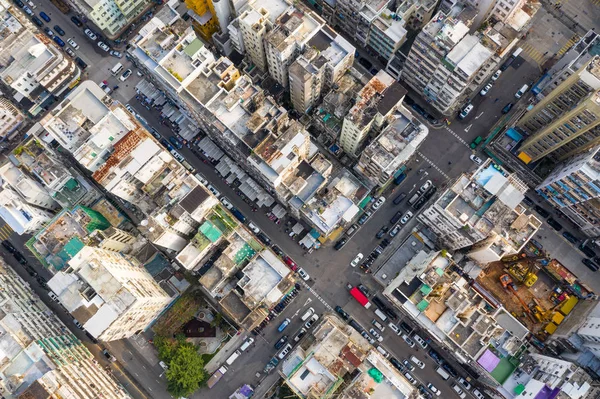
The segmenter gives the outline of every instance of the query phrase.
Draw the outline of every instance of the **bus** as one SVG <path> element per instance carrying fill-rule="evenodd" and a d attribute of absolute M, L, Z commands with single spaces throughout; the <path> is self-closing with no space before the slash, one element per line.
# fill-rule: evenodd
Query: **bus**
<path fill-rule="evenodd" d="M 354 287 L 350 289 L 350 294 L 363 306 L 368 309 L 371 305 L 367 297 L 356 287 Z"/>

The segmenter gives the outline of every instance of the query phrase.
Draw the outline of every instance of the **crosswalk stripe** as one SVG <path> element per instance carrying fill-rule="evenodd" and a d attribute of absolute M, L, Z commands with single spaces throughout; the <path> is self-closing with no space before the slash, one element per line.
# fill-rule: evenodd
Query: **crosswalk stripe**
<path fill-rule="evenodd" d="M 13 230 L 7 225 L 5 225 L 0 228 L 0 238 L 3 240 L 5 240 L 10 237 L 11 234 L 12 236 Z"/>
<path fill-rule="evenodd" d="M 457 134 L 448 126 L 446 124 L 445 129 L 449 132 L 456 138 L 464 145 L 468 147 L 470 147 L 469 146 L 464 139 L 463 139 Z"/>
<path fill-rule="evenodd" d="M 417 154 L 420 156 L 433 167 L 443 176 L 447 179 L 449 179 L 451 178 L 433 162 L 430 160 L 419 151 L 417 151 Z"/>

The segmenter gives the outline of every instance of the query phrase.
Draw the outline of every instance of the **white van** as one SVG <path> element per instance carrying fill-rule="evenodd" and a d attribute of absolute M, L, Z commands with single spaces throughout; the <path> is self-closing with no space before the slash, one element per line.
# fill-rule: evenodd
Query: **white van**
<path fill-rule="evenodd" d="M 243 352 L 244 351 L 254 342 L 254 339 L 251 337 L 250 337 L 240 346 L 239 350 Z"/>
<path fill-rule="evenodd" d="M 390 356 L 390 355 L 383 347 L 379 346 L 376 347 L 377 351 L 379 351 L 385 358 L 389 358 Z"/>
<path fill-rule="evenodd" d="M 373 319 L 372 322 L 373 325 L 381 331 L 384 331 L 385 329 L 386 328 L 375 319 Z"/>
<path fill-rule="evenodd" d="M 413 337 L 413 340 L 417 342 L 423 349 L 426 349 L 428 345 L 425 340 L 418 335 L 415 334 Z"/>
<path fill-rule="evenodd" d="M 232 363 L 240 356 L 242 352 L 240 350 L 237 350 L 226 360 L 226 364 L 230 366 L 231 366 Z"/>
<path fill-rule="evenodd" d="M 444 380 L 448 380 L 450 377 L 449 373 L 447 373 L 441 366 L 437 368 L 436 371 Z"/>
<path fill-rule="evenodd" d="M 301 319 L 303 322 L 310 318 L 314 313 L 314 309 L 311 307 L 302 315 Z"/>
<path fill-rule="evenodd" d="M 123 69 L 123 65 L 121 63 L 117 63 L 111 70 L 111 74 L 114 76 L 118 75 Z"/>
<path fill-rule="evenodd" d="M 375 309 L 375 313 L 381 320 L 385 322 L 387 320 L 387 316 L 382 312 L 378 309 Z"/>
<path fill-rule="evenodd" d="M 529 87 L 527 84 L 524 84 L 515 95 L 516 98 L 518 99 L 522 97 L 525 93 Z"/>

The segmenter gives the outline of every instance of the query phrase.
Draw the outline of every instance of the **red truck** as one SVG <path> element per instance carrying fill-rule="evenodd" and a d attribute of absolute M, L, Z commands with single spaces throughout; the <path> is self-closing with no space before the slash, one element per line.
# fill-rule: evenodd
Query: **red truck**
<path fill-rule="evenodd" d="M 348 284 L 348 288 L 350 288 L 350 294 L 363 306 L 368 309 L 371 305 L 367 298 L 357 287 L 353 287 L 349 285 Z"/>

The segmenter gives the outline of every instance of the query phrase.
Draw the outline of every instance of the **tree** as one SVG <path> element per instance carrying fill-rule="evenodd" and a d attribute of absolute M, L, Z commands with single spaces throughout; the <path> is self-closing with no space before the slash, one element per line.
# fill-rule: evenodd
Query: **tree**
<path fill-rule="evenodd" d="M 206 381 L 206 373 L 204 369 L 204 364 L 194 345 L 190 343 L 178 341 L 175 349 L 172 354 L 166 375 L 168 382 L 167 390 L 174 397 L 187 397 L 200 387 Z"/>

